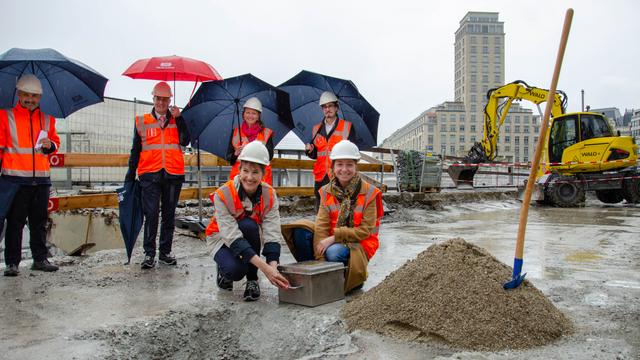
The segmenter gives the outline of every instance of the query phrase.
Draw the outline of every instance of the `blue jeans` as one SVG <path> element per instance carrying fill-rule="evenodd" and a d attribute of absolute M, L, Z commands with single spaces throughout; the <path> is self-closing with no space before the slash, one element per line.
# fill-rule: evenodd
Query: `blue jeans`
<path fill-rule="evenodd" d="M 225 279 L 234 281 L 238 281 L 246 276 L 247 280 L 258 280 L 257 269 L 253 264 L 245 263 L 238 257 L 234 256 L 231 250 L 225 244 L 215 253 L 214 260 L 218 266 L 218 270 Z M 260 230 L 258 224 L 252 219 L 247 217 L 238 221 L 238 226 L 244 237 L 252 247 L 256 254 L 260 253 L 261 244 L 260 237 Z"/>
<path fill-rule="evenodd" d="M 332 262 L 342 262 L 346 266 L 348 262 L 349 258 L 350 252 L 349 248 L 345 245 L 340 243 L 334 243 L 327 248 L 325 252 L 325 257 L 327 261 Z"/>
<path fill-rule="evenodd" d="M 295 228 L 293 231 L 293 243 L 295 250 L 296 255 L 295 256 L 296 261 L 301 262 L 303 261 L 314 260 L 313 237 L 313 233 L 305 229 L 301 228 Z"/>

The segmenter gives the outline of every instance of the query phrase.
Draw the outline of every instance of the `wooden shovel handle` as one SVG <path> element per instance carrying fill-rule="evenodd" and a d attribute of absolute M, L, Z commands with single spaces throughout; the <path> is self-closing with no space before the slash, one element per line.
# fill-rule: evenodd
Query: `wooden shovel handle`
<path fill-rule="evenodd" d="M 534 183 L 535 182 L 540 160 L 546 139 L 548 124 L 555 97 L 557 85 L 573 17 L 574 10 L 570 8 L 566 12 L 561 38 L 550 88 L 543 118 L 533 160 L 525 191 L 520 213 L 515 256 L 516 259 L 523 259 L 524 240 L 529 209 Z"/>

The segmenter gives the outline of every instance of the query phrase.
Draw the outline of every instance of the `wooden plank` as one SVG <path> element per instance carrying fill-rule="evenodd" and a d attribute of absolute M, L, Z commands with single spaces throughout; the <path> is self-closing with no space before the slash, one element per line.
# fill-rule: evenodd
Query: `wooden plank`
<path fill-rule="evenodd" d="M 129 154 L 106 154 L 84 153 L 71 153 L 67 154 L 62 154 L 62 167 L 72 168 L 77 167 L 124 167 L 128 166 Z M 304 160 L 280 158 L 274 158 L 271 162 L 272 168 L 287 169 L 312 169 L 315 161 L 313 160 Z M 228 165 L 227 161 L 212 154 L 201 154 L 201 166 L 205 167 L 222 166 Z M 382 168 L 384 172 L 393 172 L 393 165 L 385 164 L 386 165 L 360 163 L 358 167 L 360 171 L 379 172 Z M 185 156 L 185 166 L 197 166 L 197 154 L 189 154 Z"/>
<path fill-rule="evenodd" d="M 118 202 L 116 193 L 106 193 L 104 194 L 78 195 L 55 197 L 56 206 L 55 210 L 67 210 L 89 208 L 118 208 Z M 313 187 L 276 187 L 276 193 L 280 196 L 313 196 Z M 197 188 L 183 188 L 180 195 L 181 200 L 197 199 Z M 209 194 L 217 189 L 217 187 L 204 187 L 202 190 L 202 199 L 208 198 Z"/>

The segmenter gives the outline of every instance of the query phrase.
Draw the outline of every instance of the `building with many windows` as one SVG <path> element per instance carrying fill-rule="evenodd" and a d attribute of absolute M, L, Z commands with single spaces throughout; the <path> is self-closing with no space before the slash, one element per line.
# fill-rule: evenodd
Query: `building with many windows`
<path fill-rule="evenodd" d="M 484 127 L 484 108 L 487 102 L 486 95 L 489 89 L 495 88 L 504 84 L 504 61 L 505 36 L 503 25 L 496 12 L 469 12 L 463 18 L 455 35 L 455 51 L 454 102 L 448 101 L 427 110 L 383 141 L 382 147 L 407 150 L 409 149 L 433 151 L 442 155 L 464 156 L 475 142 L 482 140 Z M 527 161 L 532 158 L 539 128 L 539 116 L 534 116 L 531 110 L 513 104 L 501 130 L 498 145 L 499 159 L 507 161 Z"/>
<path fill-rule="evenodd" d="M 630 119 L 630 125 L 629 127 L 630 131 L 630 135 L 634 137 L 636 142 L 636 144 L 640 144 L 640 110 L 634 110 Z M 640 150 L 639 148 L 639 152 L 640 154 Z"/>

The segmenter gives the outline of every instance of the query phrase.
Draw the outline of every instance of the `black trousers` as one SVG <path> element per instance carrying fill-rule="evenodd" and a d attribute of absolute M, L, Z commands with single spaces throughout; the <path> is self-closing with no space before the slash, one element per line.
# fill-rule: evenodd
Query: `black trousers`
<path fill-rule="evenodd" d="M 30 247 L 33 260 L 37 262 L 46 260 L 47 256 L 46 239 L 46 224 L 48 217 L 48 206 L 50 185 L 22 185 L 16 194 L 11 207 L 7 216 L 7 227 L 5 235 L 5 248 L 4 253 L 6 265 L 14 264 L 18 265 L 21 260 L 22 236 L 23 229 L 28 219 L 28 223 L 30 235 Z"/>
<path fill-rule="evenodd" d="M 143 244 L 145 255 L 155 257 L 156 251 L 156 240 L 160 214 L 162 218 L 160 234 L 159 247 L 160 252 L 167 255 L 171 252 L 173 236 L 175 225 L 175 210 L 178 202 L 183 180 L 163 177 L 156 177 L 152 179 L 140 179 L 144 219 L 144 240 Z"/>
<path fill-rule="evenodd" d="M 314 182 L 314 186 L 315 204 L 315 211 L 317 214 L 320 203 L 320 200 L 319 189 L 330 182 L 328 175 L 324 175 L 326 176 L 319 182 Z"/>

